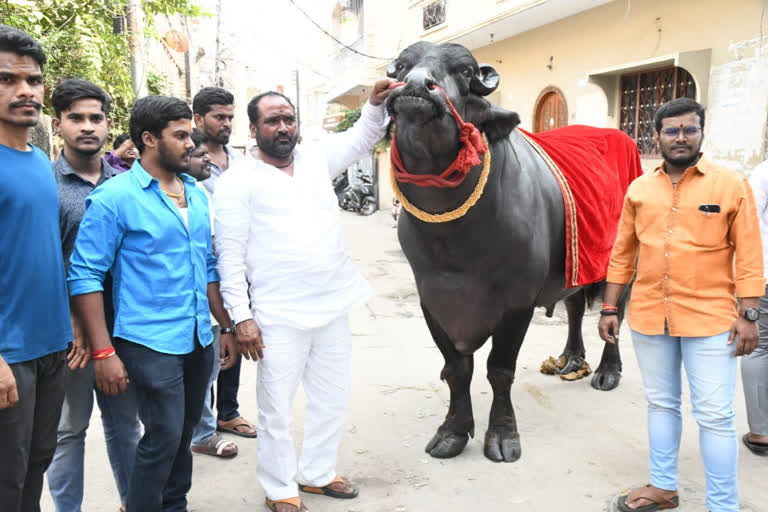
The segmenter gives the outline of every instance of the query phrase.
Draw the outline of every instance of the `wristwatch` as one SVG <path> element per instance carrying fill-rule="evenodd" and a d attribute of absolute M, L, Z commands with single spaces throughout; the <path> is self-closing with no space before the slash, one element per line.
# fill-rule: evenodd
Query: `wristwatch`
<path fill-rule="evenodd" d="M 232 324 L 232 326 L 220 329 L 220 334 L 236 334 L 236 324 Z"/>
<path fill-rule="evenodd" d="M 743 317 L 749 321 L 754 322 L 758 320 L 760 316 L 760 312 L 759 309 L 755 308 L 747 308 L 749 309 L 745 309 L 743 313 Z"/>

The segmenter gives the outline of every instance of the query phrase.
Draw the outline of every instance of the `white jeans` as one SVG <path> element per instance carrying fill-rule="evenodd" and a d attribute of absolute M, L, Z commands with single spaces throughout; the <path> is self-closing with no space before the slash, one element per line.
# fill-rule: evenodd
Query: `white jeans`
<path fill-rule="evenodd" d="M 258 364 L 257 393 L 259 416 L 258 463 L 257 477 L 268 498 L 274 500 L 298 496 L 297 482 L 313 486 L 326 486 L 336 475 L 335 466 L 349 393 L 349 375 L 350 335 L 348 318 L 346 314 L 326 325 L 315 329 L 303 330 L 282 326 L 263 327 L 264 357 Z M 297 469 L 295 449 L 290 431 L 293 400 L 300 381 L 304 388 L 307 404 L 302 453 Z"/>

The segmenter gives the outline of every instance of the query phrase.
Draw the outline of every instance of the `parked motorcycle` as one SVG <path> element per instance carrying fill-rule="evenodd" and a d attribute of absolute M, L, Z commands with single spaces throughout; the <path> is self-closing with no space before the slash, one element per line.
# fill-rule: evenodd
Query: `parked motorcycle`
<path fill-rule="evenodd" d="M 334 189 L 337 195 L 340 207 L 345 210 L 350 211 L 357 212 L 361 215 L 367 216 L 373 214 L 376 210 L 376 200 L 372 178 L 365 174 L 359 174 L 360 184 L 354 185 L 350 185 L 346 172 L 334 181 Z"/>

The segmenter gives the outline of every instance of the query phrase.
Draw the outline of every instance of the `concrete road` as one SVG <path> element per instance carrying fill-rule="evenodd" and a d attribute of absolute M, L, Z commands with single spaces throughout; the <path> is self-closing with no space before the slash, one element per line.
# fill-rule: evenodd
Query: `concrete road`
<path fill-rule="evenodd" d="M 371 283 L 375 293 L 367 306 L 353 312 L 352 395 L 337 469 L 361 486 L 360 498 L 349 501 L 310 496 L 304 500 L 311 512 L 444 512 L 486 510 L 545 512 L 556 510 L 581 511 L 613 511 L 612 499 L 624 489 L 647 482 L 647 447 L 645 403 L 635 359 L 625 327 L 622 332 L 624 371 L 620 388 L 610 392 L 595 392 L 587 379 L 570 383 L 538 372 L 545 357 L 560 354 L 568 331 L 563 308 L 550 320 L 538 309 L 520 355 L 512 396 L 522 441 L 522 458 L 513 464 L 492 463 L 483 456 L 482 445 L 492 395 L 484 374 L 489 345 L 478 352 L 472 391 L 477 435 L 458 458 L 447 460 L 431 459 L 423 449 L 446 414 L 449 392 L 439 376 L 443 361 L 424 324 L 409 267 L 399 247 L 388 210 L 366 218 L 345 212 L 343 222 L 352 255 Z M 240 512 L 265 509 L 263 492 L 255 479 L 257 441 L 230 436 L 241 448 L 238 457 L 228 461 L 195 454 L 194 480 L 189 499 L 190 510 Z M 107 458 L 97 410 L 86 443 L 86 494 L 83 511 L 116 511 L 119 503 Z M 692 418 L 686 388 L 684 402 L 684 432 L 680 454 L 681 512 L 705 512 L 703 468 L 698 450 L 698 429 Z M 744 512 L 768 512 L 768 460 L 751 455 L 740 443 L 740 489 Z M 255 364 L 244 361 L 239 399 L 243 415 L 256 422 Z M 596 333 L 597 313 L 589 313 L 583 325 L 589 363 L 596 367 L 603 346 Z M 297 444 L 301 442 L 304 398 L 300 393 L 295 408 L 294 434 Z M 737 428 L 741 434 L 747 430 L 742 390 L 739 384 L 736 400 Z M 47 493 L 43 496 L 43 511 L 55 510 Z"/>

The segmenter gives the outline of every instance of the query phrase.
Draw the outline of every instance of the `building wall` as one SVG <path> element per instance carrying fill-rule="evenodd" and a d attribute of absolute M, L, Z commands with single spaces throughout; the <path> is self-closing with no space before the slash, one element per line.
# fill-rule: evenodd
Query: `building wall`
<path fill-rule="evenodd" d="M 761 161 L 764 156 L 768 110 L 768 39 L 764 34 L 762 52 L 759 48 L 760 20 L 763 4 L 761 0 L 730 1 L 726 12 L 719 0 L 680 0 L 674 3 L 648 0 L 632 3 L 627 17 L 627 3 L 617 1 L 478 49 L 473 52 L 478 61 L 493 64 L 501 75 L 498 100 L 502 107 L 515 110 L 521 115 L 523 129 L 532 127 L 536 99 L 546 86 L 556 86 L 563 92 L 568 105 L 569 125 L 578 123 L 617 128 L 615 97 L 608 98 L 603 88 L 587 80 L 588 73 L 655 59 L 684 52 L 712 49 L 708 74 L 697 76 L 697 84 L 705 83 L 707 118 L 705 149 L 710 157 L 732 168 L 746 171 Z"/>

